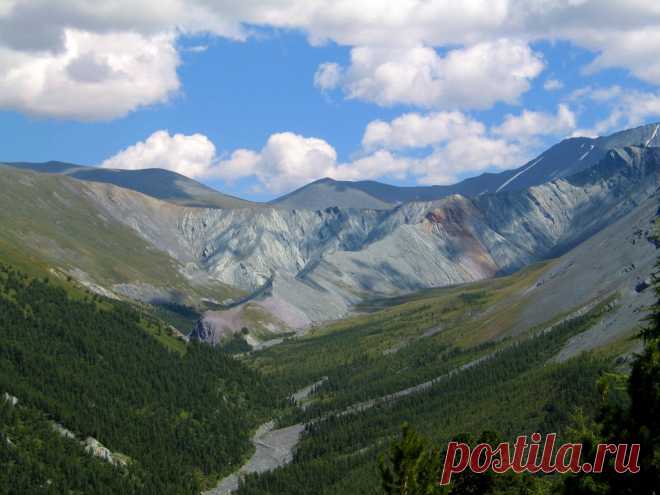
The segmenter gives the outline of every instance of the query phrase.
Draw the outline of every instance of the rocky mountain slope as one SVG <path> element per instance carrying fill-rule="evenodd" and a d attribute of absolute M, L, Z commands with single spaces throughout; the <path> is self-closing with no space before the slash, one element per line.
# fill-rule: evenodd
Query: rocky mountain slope
<path fill-rule="evenodd" d="M 344 315 L 350 306 L 367 295 L 390 294 L 487 278 L 566 251 L 628 213 L 657 192 L 660 148 L 629 147 L 611 151 L 598 164 L 575 175 L 521 191 L 482 195 L 471 199 L 456 195 L 433 202 L 408 203 L 391 210 L 349 210 L 334 208 L 316 211 L 306 210 L 254 209 L 219 210 L 173 207 L 119 188 L 97 187 L 88 190 L 88 194 L 104 214 L 131 227 L 153 246 L 167 253 L 184 267 L 187 278 L 207 276 L 228 285 L 260 293 L 253 302 L 294 328 Z"/>
<path fill-rule="evenodd" d="M 384 209 L 408 202 L 431 201 L 455 194 L 472 197 L 485 193 L 520 190 L 579 172 L 597 163 L 610 149 L 628 146 L 660 146 L 660 124 L 652 124 L 593 139 L 582 137 L 565 139 L 519 168 L 498 173 L 486 173 L 448 186 L 398 187 L 374 181 L 337 181 L 327 178 L 314 182 L 273 201 L 272 204 L 287 208 L 305 208 L 318 209 L 334 206 L 349 208 L 367 208 Z"/>
<path fill-rule="evenodd" d="M 216 343 L 226 333 L 237 332 L 245 326 L 264 336 L 305 328 L 312 324 L 345 316 L 354 304 L 373 295 L 394 295 L 426 288 L 469 282 L 516 270 L 532 262 L 560 255 L 632 212 L 655 197 L 659 179 L 660 148 L 642 145 L 608 150 L 598 163 L 577 173 L 524 189 L 467 197 L 455 194 L 435 201 L 406 203 L 390 209 L 350 209 L 334 207 L 318 210 L 263 207 L 203 208 L 178 205 L 104 182 L 74 180 L 64 174 L 42 174 L 18 168 L 0 167 L 2 222 L 5 227 L 0 236 L 0 249 L 9 252 L 26 252 L 45 260 L 88 286 L 107 295 L 156 302 L 186 303 L 213 309 L 199 325 L 205 339 Z"/>
<path fill-rule="evenodd" d="M 222 299 L 239 296 L 242 292 L 205 277 L 191 278 L 184 276 L 184 267 L 175 259 L 155 247 L 129 225 L 117 221 L 100 210 L 89 191 L 98 188 L 112 188 L 145 201 L 153 199 L 139 193 L 109 185 L 75 180 L 63 175 L 38 173 L 6 166 L 0 169 L 0 256 L 28 270 L 37 265 L 77 279 L 84 285 L 102 294 L 112 297 L 127 297 L 145 299 L 156 302 L 167 301 L 191 304 L 204 298 Z M 159 202 L 162 206 L 160 213 L 165 216 L 168 210 L 179 208 L 169 203 Z"/>

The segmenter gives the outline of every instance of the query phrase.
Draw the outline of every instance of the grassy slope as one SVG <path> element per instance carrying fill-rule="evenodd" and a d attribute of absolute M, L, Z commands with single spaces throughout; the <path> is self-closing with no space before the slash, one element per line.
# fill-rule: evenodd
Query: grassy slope
<path fill-rule="evenodd" d="M 90 199 L 85 196 L 81 183 L 62 176 L 39 174 L 14 169 L 10 167 L 0 167 L 0 225 L 4 226 L 0 234 L 0 256 L 30 272 L 34 266 L 55 266 L 67 271 L 77 268 L 85 272 L 94 282 L 107 288 L 118 283 L 144 282 L 158 287 L 170 288 L 192 296 L 194 301 L 207 296 L 221 300 L 235 295 L 234 291 L 220 284 L 209 287 L 192 286 L 178 271 L 178 263 L 163 252 L 156 250 L 129 228 L 110 219 L 103 217 Z"/>
<path fill-rule="evenodd" d="M 397 434 L 402 423 L 407 422 L 431 437 L 440 445 L 461 432 L 476 434 L 488 429 L 495 431 L 507 438 L 535 431 L 564 433 L 577 406 L 590 413 L 595 410 L 599 400 L 596 382 L 601 373 L 613 366 L 614 352 L 608 350 L 579 357 L 560 364 L 550 361 L 568 338 L 589 328 L 598 322 L 606 310 L 605 304 L 595 308 L 587 315 L 569 320 L 552 331 L 509 347 L 476 367 L 450 377 L 425 392 L 388 404 L 318 423 L 304 437 L 293 464 L 281 470 L 262 477 L 251 477 L 240 495 L 259 495 L 268 493 L 293 494 L 376 494 L 378 484 L 377 458 L 391 439 Z"/>
<path fill-rule="evenodd" d="M 390 375 L 410 369 L 409 379 L 400 380 L 390 392 L 401 386 L 413 385 L 435 376 L 439 372 L 490 351 L 486 344 L 505 334 L 509 323 L 516 313 L 516 307 L 528 300 L 520 294 L 547 268 L 548 264 L 538 264 L 511 276 L 465 285 L 425 291 L 409 296 L 393 299 L 372 301 L 362 306 L 363 314 L 316 329 L 303 338 L 293 340 L 254 355 L 253 364 L 264 372 L 289 382 L 294 387 L 313 382 L 323 376 L 338 370 L 349 368 L 354 379 L 363 371 L 365 380 L 378 381 L 380 373 Z M 435 329 L 437 333 L 427 337 L 423 335 Z"/>

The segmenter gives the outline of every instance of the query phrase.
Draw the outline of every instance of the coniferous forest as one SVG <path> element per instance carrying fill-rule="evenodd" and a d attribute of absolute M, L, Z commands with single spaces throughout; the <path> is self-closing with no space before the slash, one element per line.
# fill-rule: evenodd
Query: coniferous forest
<path fill-rule="evenodd" d="M 164 494 L 195 493 L 238 465 L 250 454 L 250 434 L 278 401 L 275 393 L 262 376 L 220 350 L 207 345 L 191 343 L 182 355 L 163 346 L 144 329 L 146 322 L 138 312 L 127 304 L 106 300 L 81 292 L 71 292 L 45 278 L 30 278 L 7 265 L 0 267 L 0 390 L 19 399 L 16 408 L 1 400 L 0 493 L 145 493 Z M 70 430 L 81 440 L 90 436 L 128 460 L 126 467 L 115 467 L 84 454 L 77 442 L 55 433 L 53 423 Z"/>
<path fill-rule="evenodd" d="M 340 357 L 357 338 L 349 332 L 345 343 L 338 334 L 328 334 L 339 352 L 326 354 L 319 363 L 301 370 L 291 361 L 294 372 L 264 369 L 257 355 L 237 358 L 224 349 L 193 342 L 180 346 L 165 345 L 157 338 L 166 326 L 141 307 L 93 295 L 62 280 L 29 277 L 11 266 L 0 266 L 0 390 L 18 398 L 18 403 L 0 399 L 0 493 L 198 493 L 241 465 L 253 451 L 249 440 L 256 426 L 274 416 L 282 427 L 299 421 L 308 425 L 291 464 L 268 473 L 247 476 L 240 485 L 239 495 L 452 494 L 651 494 L 658 481 L 658 377 L 659 307 L 653 308 L 641 337 L 646 347 L 631 363 L 615 359 L 616 353 L 590 352 L 560 363 L 551 359 L 568 340 L 600 322 L 613 305 L 608 300 L 579 316 L 562 320 L 551 329 L 517 340 L 459 348 L 440 341 L 409 353 L 445 356 L 433 369 L 427 361 L 421 361 L 425 373 L 447 373 L 433 388 L 348 413 L 345 406 L 396 389 L 414 378 L 416 368 L 402 368 L 405 374 L 387 374 L 387 361 L 359 355 L 348 372 Z M 448 440 L 497 443 L 532 432 L 558 433 L 561 441 L 582 441 L 589 449 L 602 440 L 614 443 L 637 441 L 643 445 L 643 476 L 585 475 L 556 476 L 458 474 L 449 488 L 436 484 Z M 286 397 L 296 388 L 322 372 L 328 377 L 306 409 L 292 408 Z M 122 462 L 115 465 L 87 454 L 79 442 L 89 436 L 101 441 Z M 471 299 L 460 293 L 461 312 L 483 303 L 484 294 Z M 455 374 L 446 371 L 476 358 L 477 364 Z M 367 387 L 351 386 L 355 376 L 368 373 Z M 301 360 L 308 359 L 304 349 L 289 347 Z M 362 323 L 360 327 L 369 335 L 376 329 Z M 62 434 L 62 428 L 72 431 L 75 439 Z"/>

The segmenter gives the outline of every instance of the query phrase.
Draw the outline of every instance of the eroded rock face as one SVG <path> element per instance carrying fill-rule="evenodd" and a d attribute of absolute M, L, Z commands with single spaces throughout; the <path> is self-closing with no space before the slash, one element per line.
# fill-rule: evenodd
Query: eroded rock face
<path fill-rule="evenodd" d="M 390 210 L 358 210 L 331 208 L 317 211 L 268 208 L 198 209 L 172 205 L 122 189 L 90 185 L 89 193 L 108 214 L 130 226 L 156 247 L 168 253 L 185 267 L 186 275 L 192 278 L 198 273 L 248 291 L 255 290 L 271 280 L 272 288 L 268 296 L 256 302 L 275 310 L 286 308 L 285 314 L 276 316 L 287 322 L 287 314 L 300 325 L 341 317 L 352 304 L 368 293 L 392 294 L 424 288 L 478 280 L 521 267 L 533 261 L 560 254 L 628 213 L 657 190 L 660 159 L 658 148 L 629 147 L 609 151 L 598 164 L 575 175 L 520 191 L 485 194 L 472 199 L 457 195 L 430 202 L 407 203 Z M 197 331 L 199 335 L 214 340 L 213 332 L 202 324 Z"/>
<path fill-rule="evenodd" d="M 192 331 L 187 337 L 191 340 L 195 340 L 214 344 L 218 344 L 226 333 L 226 331 L 207 317 L 201 317 L 196 323 Z"/>

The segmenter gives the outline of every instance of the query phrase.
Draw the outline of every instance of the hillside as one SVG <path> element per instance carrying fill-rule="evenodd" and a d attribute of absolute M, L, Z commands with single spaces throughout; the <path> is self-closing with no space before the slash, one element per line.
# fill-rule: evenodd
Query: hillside
<path fill-rule="evenodd" d="M 256 203 L 227 195 L 182 175 L 168 170 L 161 169 L 125 170 L 88 167 L 65 163 L 52 161 L 43 163 L 28 163 L 24 162 L 0 164 L 17 168 L 41 173 L 63 175 L 84 181 L 106 183 L 114 185 L 142 193 L 146 195 L 172 203 L 184 206 L 215 208 L 230 208 L 257 207 Z"/>
<path fill-rule="evenodd" d="M 209 209 L 179 206 L 110 184 L 78 181 L 62 175 L 40 174 L 8 167 L 0 169 L 0 180 L 8 184 L 0 198 L 0 217 L 6 227 L 0 235 L 2 249 L 42 260 L 102 294 L 161 304 L 185 304 L 200 311 L 231 309 L 236 315 L 214 327 L 211 318 L 204 333 L 215 343 L 225 333 L 252 326 L 260 340 L 347 315 L 352 306 L 368 296 L 401 294 L 426 288 L 469 282 L 516 270 L 538 260 L 560 255 L 637 208 L 657 192 L 660 148 L 630 147 L 611 150 L 595 165 L 576 174 L 527 189 L 468 198 L 456 195 L 432 202 L 407 203 L 390 210 L 328 208 L 320 211 L 268 208 Z"/>
<path fill-rule="evenodd" d="M 377 457 L 406 420 L 440 443 L 462 431 L 475 434 L 489 428 L 509 439 L 522 431 L 555 431 L 567 436 L 576 405 L 592 413 L 599 403 L 597 377 L 624 366 L 639 345 L 631 338 L 654 295 L 649 285 L 658 243 L 653 234 L 660 181 L 660 147 L 627 146 L 607 150 L 594 165 L 529 188 L 468 197 L 456 194 L 434 201 L 406 202 L 391 208 L 290 209 L 273 207 L 207 208 L 174 204 L 122 186 L 12 167 L 0 167 L 0 258 L 0 392 L 9 394 L 0 406 L 1 435 L 0 462 L 12 476 L 0 482 L 29 487 L 30 479 L 51 480 L 55 491 L 103 492 L 104 488 L 124 493 L 223 493 L 224 486 L 237 486 L 239 473 L 250 473 L 238 494 L 370 494 L 378 482 Z M 113 461 L 113 466 L 84 452 L 83 441 Z M 537 492 L 548 491 L 552 480 L 529 480 Z M 46 451 L 67 452 L 60 464 Z M 258 473 L 284 464 L 272 473 Z"/>
<path fill-rule="evenodd" d="M 219 300 L 236 295 L 241 292 L 206 277 L 188 278 L 181 264 L 153 246 L 130 226 L 117 221 L 100 211 L 92 199 L 90 191 L 96 188 L 113 187 L 108 185 L 78 181 L 62 175 L 41 174 L 9 167 L 0 167 L 0 221 L 3 227 L 0 237 L 0 251 L 6 259 L 19 264 L 25 269 L 40 265 L 59 270 L 63 274 L 74 278 L 95 291 L 112 297 L 125 296 L 157 302 L 183 302 L 194 305 L 206 297 Z M 166 203 L 159 203 L 162 216 L 176 206 Z M 151 198 L 140 195 L 147 203 Z"/>
<path fill-rule="evenodd" d="M 85 293 L 64 282 L 31 278 L 3 263 L 0 270 L 0 390 L 18 399 L 11 412 L 2 404 L 2 434 L 7 435 L 12 444 L 2 441 L 0 491 L 15 490 L 10 481 L 15 478 L 32 484 L 70 459 L 43 456 L 31 442 L 59 443 L 51 432 L 58 431 L 67 439 L 93 437 L 122 460 L 111 474 L 99 466 L 98 473 L 116 477 L 112 484 L 121 487 L 121 476 L 132 493 L 143 493 L 146 485 L 151 493 L 195 493 L 236 464 L 250 451 L 249 433 L 278 401 L 272 386 L 263 381 L 260 376 L 221 351 L 208 346 L 189 344 L 183 354 L 172 352 L 151 336 L 166 333 L 166 326 L 129 306 Z M 86 460 L 81 466 L 70 466 L 75 476 L 51 480 L 57 483 L 52 489 L 61 493 L 74 488 L 89 493 L 94 481 L 84 477 Z M 15 415 L 30 417 L 35 430 L 15 431 Z M 82 449 L 70 442 L 57 446 L 83 459 Z M 29 462 L 15 466 L 8 464 L 15 450 Z M 41 432 L 46 418 L 57 424 Z M 43 464 L 31 476 L 28 471 L 39 462 Z"/>
<path fill-rule="evenodd" d="M 482 196 L 472 199 L 456 196 L 430 203 L 408 203 L 392 210 L 345 210 L 333 208 L 316 212 L 308 210 L 290 211 L 271 209 L 211 210 L 172 210 L 172 216 L 164 216 L 157 207 L 132 200 L 137 198 L 115 189 L 95 189 L 94 199 L 106 215 L 131 226 L 157 248 L 170 254 L 182 264 L 216 276 L 223 284 L 261 293 L 256 304 L 292 327 L 302 327 L 310 323 L 341 317 L 367 294 L 393 294 L 484 279 L 566 251 L 615 221 L 655 194 L 660 163 L 658 148 L 626 148 L 611 152 L 599 164 L 576 175 L 518 192 Z"/>
<path fill-rule="evenodd" d="M 524 431 L 554 432 L 567 439 L 577 407 L 589 416 L 597 409 L 601 399 L 595 381 L 627 360 L 638 344 L 628 338 L 635 330 L 635 324 L 598 348 L 598 352 L 580 355 L 566 360 L 556 358 L 576 340 L 583 340 L 587 334 L 600 333 L 628 303 L 618 297 L 631 288 L 627 286 L 566 312 L 555 312 L 515 336 L 510 333 L 511 324 L 544 297 L 528 291 L 537 281 L 554 272 L 555 262 L 531 267 L 509 277 L 457 287 L 434 290 L 405 298 L 375 301 L 364 308 L 365 314 L 319 329 L 305 337 L 259 353 L 251 358 L 257 368 L 281 383 L 303 383 L 326 377 L 307 402 L 305 412 L 289 414 L 282 424 L 301 423 L 309 425 L 291 464 L 269 474 L 249 477 L 237 494 L 315 494 L 370 494 L 379 482 L 378 459 L 405 421 L 429 436 L 440 446 L 461 432 L 477 436 L 484 430 L 494 431 L 509 441 Z M 527 479 L 525 493 L 553 493 L 554 477 Z"/>

